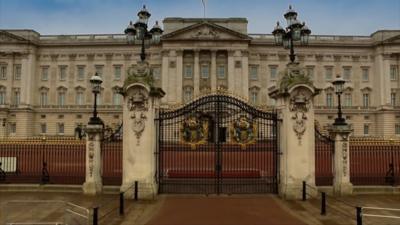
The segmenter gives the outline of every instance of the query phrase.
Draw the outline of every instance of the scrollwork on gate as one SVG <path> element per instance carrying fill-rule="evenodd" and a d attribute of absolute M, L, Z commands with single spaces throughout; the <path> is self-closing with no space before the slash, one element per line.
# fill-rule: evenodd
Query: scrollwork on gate
<path fill-rule="evenodd" d="M 240 144 L 243 149 L 246 145 L 255 143 L 256 139 L 257 131 L 257 126 L 251 119 L 244 115 L 241 115 L 238 119 L 233 122 L 230 131 L 231 129 L 231 142 L 233 143 Z"/>

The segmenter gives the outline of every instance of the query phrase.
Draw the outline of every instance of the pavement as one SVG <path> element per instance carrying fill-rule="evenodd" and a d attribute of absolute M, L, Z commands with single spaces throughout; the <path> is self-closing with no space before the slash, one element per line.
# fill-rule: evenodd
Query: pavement
<path fill-rule="evenodd" d="M 119 196 L 115 194 L 108 194 L 97 196 L 86 196 L 79 193 L 8 191 L 0 193 L 0 220 L 3 225 L 6 218 L 9 222 L 28 222 L 28 224 L 62 221 L 65 215 L 65 205 L 60 205 L 60 201 L 70 202 L 90 210 L 94 207 L 99 207 L 99 225 L 106 225 L 243 225 L 301 225 L 305 224 L 316 225 L 355 225 L 355 205 L 389 208 L 400 208 L 400 195 L 358 195 L 335 199 L 328 196 L 327 203 L 327 215 L 320 215 L 320 198 L 311 199 L 304 202 L 299 200 L 289 201 L 282 200 L 276 195 L 191 195 L 159 195 L 155 201 L 141 201 L 125 200 L 125 212 L 124 216 L 119 216 Z M 364 224 L 395 225 L 400 224 L 400 220 L 391 218 L 363 217 Z M 380 214 L 390 216 L 400 216 L 400 211 L 369 210 L 364 212 L 370 214 Z M 80 225 L 85 223 L 76 221 L 69 224 Z M 9 203 L 16 200 L 21 202 Z"/>

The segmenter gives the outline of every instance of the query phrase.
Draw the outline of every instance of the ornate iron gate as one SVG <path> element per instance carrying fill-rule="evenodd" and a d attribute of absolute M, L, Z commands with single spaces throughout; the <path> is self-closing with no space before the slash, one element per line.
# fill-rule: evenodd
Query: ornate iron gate
<path fill-rule="evenodd" d="M 315 166 L 316 186 L 327 186 L 333 184 L 333 177 L 334 177 L 333 173 L 334 167 L 333 162 L 333 158 L 335 143 L 329 136 L 322 135 L 319 130 L 315 128 Z"/>
<path fill-rule="evenodd" d="M 278 121 L 276 112 L 264 112 L 253 107 L 238 99 L 220 94 L 203 97 L 175 111 L 160 111 L 158 121 L 158 171 L 159 193 L 166 193 L 277 193 L 278 178 Z"/>

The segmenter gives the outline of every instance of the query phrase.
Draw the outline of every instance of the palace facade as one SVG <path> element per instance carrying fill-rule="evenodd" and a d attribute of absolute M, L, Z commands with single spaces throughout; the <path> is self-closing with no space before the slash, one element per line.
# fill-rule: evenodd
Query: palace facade
<path fill-rule="evenodd" d="M 32 30 L 0 30 L 0 138 L 16 137 L 21 138 L 35 136 L 73 136 L 76 126 L 87 124 L 92 112 L 93 100 L 89 79 L 97 72 L 103 78 L 102 91 L 99 97 L 99 115 L 108 127 L 117 127 L 122 121 L 122 96 L 117 93 L 130 69 L 134 67 L 140 56 L 140 44 L 128 45 L 125 35 L 120 34 L 58 35 L 42 35 Z M 223 91 L 239 97 L 258 107 L 271 110 L 276 102 L 268 96 L 269 88 L 277 84 L 279 77 L 289 60 L 288 51 L 276 45 L 272 34 L 248 34 L 247 29 L 247 20 L 243 18 L 222 18 L 204 19 L 182 18 L 166 18 L 163 22 L 164 33 L 159 44 L 155 45 L 148 44 L 146 50 L 147 59 L 151 66 L 156 85 L 160 87 L 167 93 L 162 100 L 162 107 L 172 108 L 190 101 L 199 96 L 218 91 Z M 346 80 L 342 101 L 347 122 L 353 126 L 355 136 L 382 136 L 389 137 L 400 136 L 400 81 L 399 77 L 400 57 L 400 30 L 380 30 L 368 36 L 311 35 L 308 46 L 295 46 L 298 61 L 321 91 L 314 102 L 316 117 L 321 127 L 332 123 L 337 114 L 337 97 L 331 83 L 338 73 Z M 274 26 L 271 22 L 271 32 Z"/>

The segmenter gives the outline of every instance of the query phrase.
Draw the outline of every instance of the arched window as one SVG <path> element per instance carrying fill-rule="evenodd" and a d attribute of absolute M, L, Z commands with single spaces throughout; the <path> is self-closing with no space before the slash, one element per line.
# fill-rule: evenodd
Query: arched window
<path fill-rule="evenodd" d="M 122 97 L 120 93 L 119 94 L 120 87 L 116 86 L 112 88 L 113 95 L 112 99 L 113 105 L 121 105 L 122 99 Z"/>
<path fill-rule="evenodd" d="M 325 89 L 325 99 L 326 107 L 331 108 L 335 107 L 334 106 L 334 91 L 333 87 L 329 87 Z"/>
<path fill-rule="evenodd" d="M 361 89 L 362 95 L 362 106 L 363 108 L 367 108 L 370 107 L 371 103 L 371 98 L 370 100 L 371 94 L 372 89 L 368 87 Z"/>
<path fill-rule="evenodd" d="M 353 89 L 349 87 L 347 87 L 344 91 L 343 95 L 344 97 L 343 102 L 343 106 L 346 107 L 351 107 L 352 105 L 352 91 Z"/>

